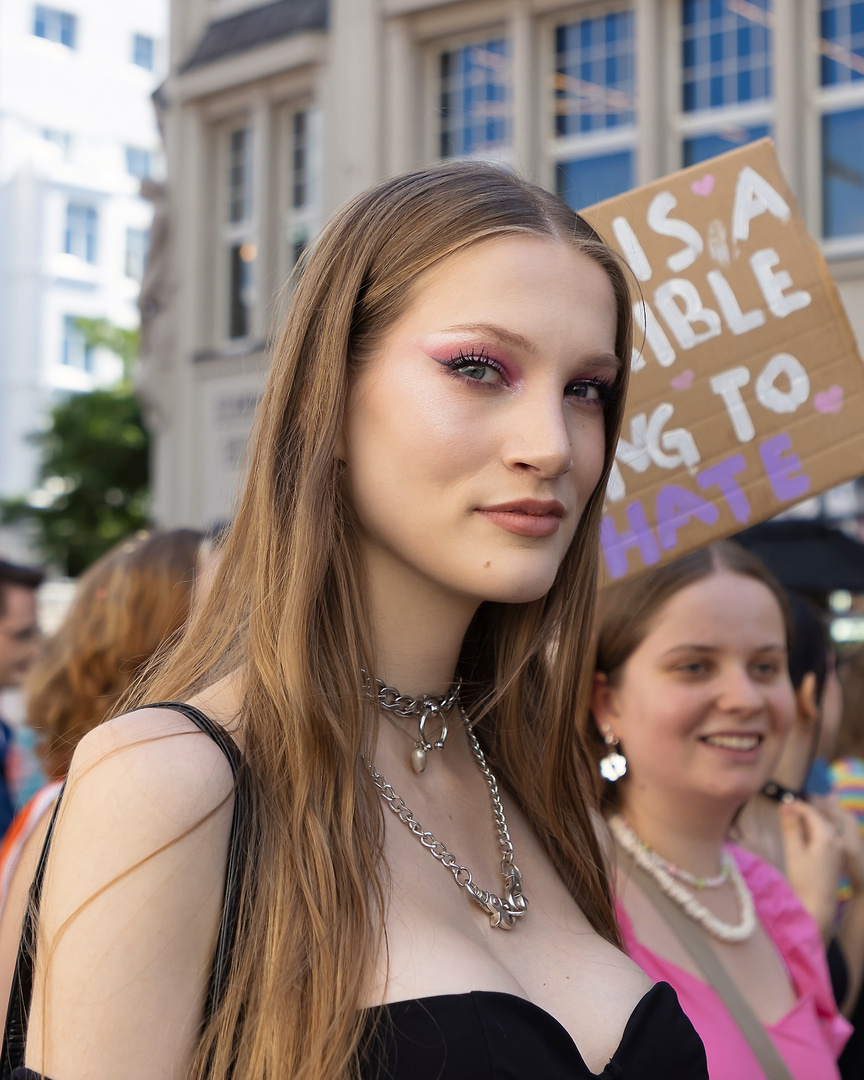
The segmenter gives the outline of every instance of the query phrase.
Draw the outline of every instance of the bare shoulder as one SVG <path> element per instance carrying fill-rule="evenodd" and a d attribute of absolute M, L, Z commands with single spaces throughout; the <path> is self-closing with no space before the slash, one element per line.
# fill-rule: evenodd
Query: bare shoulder
<path fill-rule="evenodd" d="M 122 1075 L 130 1080 L 182 1076 L 194 1048 L 222 910 L 233 798 L 233 778 L 229 764 L 218 746 L 181 713 L 155 707 L 123 715 L 89 732 L 76 749 L 52 844 L 40 913 L 37 957 L 50 957 L 50 966 L 39 964 L 27 1059 L 50 1075 L 84 1075 L 100 1080 Z M 43 1002 L 53 1003 L 42 1016 Z"/>
<path fill-rule="evenodd" d="M 73 758 L 65 799 L 67 804 L 80 799 L 103 801 L 113 789 L 118 804 L 133 812 L 136 808 L 156 810 L 158 817 L 168 817 L 174 825 L 190 824 L 193 815 L 197 820 L 231 797 L 233 778 L 229 762 L 217 744 L 181 713 L 164 708 L 150 708 L 123 715 L 95 728 L 81 740 Z"/>

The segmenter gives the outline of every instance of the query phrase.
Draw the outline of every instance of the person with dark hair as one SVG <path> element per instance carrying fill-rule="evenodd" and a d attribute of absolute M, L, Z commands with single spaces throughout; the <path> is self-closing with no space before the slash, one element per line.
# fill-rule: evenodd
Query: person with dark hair
<path fill-rule="evenodd" d="M 629 954 L 655 978 L 669 980 L 704 1041 L 712 1080 L 837 1080 L 836 1060 L 851 1030 L 836 1008 L 819 929 L 777 869 L 727 839 L 732 820 L 772 775 L 795 716 L 795 696 L 788 671 L 789 616 L 785 593 L 754 556 L 727 540 L 605 591 L 601 598 L 598 624 L 595 685 L 585 733 L 593 736 L 617 870 L 618 913 Z"/>
<path fill-rule="evenodd" d="M 804 599 L 790 593 L 788 600 L 792 623 L 788 666 L 796 698 L 796 714 L 778 761 L 758 795 L 747 803 L 736 820 L 733 834 L 740 843 L 779 869 L 790 881 L 819 926 L 827 943 L 833 935 L 836 910 L 836 892 L 844 853 L 834 822 L 807 802 L 805 788 L 825 728 L 835 728 L 839 715 L 839 690 L 826 628 L 820 614 Z"/>
<path fill-rule="evenodd" d="M 19 565 L 0 559 L 0 690 L 19 688 L 24 678 L 37 659 L 40 646 L 40 635 L 36 604 L 36 592 L 44 579 L 43 571 L 35 568 Z M 6 832 L 14 816 L 15 804 L 9 781 L 8 768 L 15 730 L 0 717 L 0 838 Z"/>
<path fill-rule="evenodd" d="M 548 1080 L 708 1080 L 704 1049 L 669 985 L 654 986 L 622 949 L 595 823 L 588 759 L 573 722 L 586 690 L 602 508 L 620 426 L 631 353 L 632 299 L 624 266 L 586 221 L 555 196 L 504 168 L 459 160 L 384 180 L 341 208 L 303 257 L 259 412 L 247 485 L 208 592 L 168 661 L 133 697 L 139 707 L 92 730 L 78 743 L 50 846 L 37 918 L 12 996 L 7 1059 L 16 1080 L 46 1074 L 58 1080 L 282 1080 L 466 1080 L 536 1076 Z"/>
<path fill-rule="evenodd" d="M 19 686 L 36 659 L 39 647 L 40 637 L 36 606 L 36 592 L 44 579 L 44 574 L 41 570 L 16 564 L 0 559 L 0 690 Z"/>
<path fill-rule="evenodd" d="M 744 806 L 733 827 L 734 840 L 775 866 L 785 876 L 818 925 L 827 948 L 835 996 L 847 1016 L 852 1013 L 864 976 L 864 845 L 853 816 L 844 812 L 834 799 L 826 797 L 820 771 L 822 748 L 834 745 L 842 708 L 842 693 L 828 631 L 823 617 L 806 599 L 790 593 L 789 604 L 792 617 L 792 634 L 789 653 L 789 671 L 796 698 L 796 716 L 778 761 L 760 792 Z M 844 875 L 847 890 L 842 912 L 838 910 L 838 889 Z"/>
<path fill-rule="evenodd" d="M 858 839 L 864 844 L 864 647 L 860 645 L 842 657 L 838 666 L 838 676 L 842 690 L 842 709 L 840 722 L 834 745 L 826 745 L 826 753 L 831 761 L 832 794 L 841 808 L 855 820 Z M 855 1030 L 840 1059 L 841 1074 L 845 1080 L 859 1080 L 864 1074 L 864 991 L 860 991 L 854 1007 L 849 1014 Z M 841 883 L 840 897 L 844 920 L 848 920 L 846 905 L 855 897 L 852 879 Z"/>

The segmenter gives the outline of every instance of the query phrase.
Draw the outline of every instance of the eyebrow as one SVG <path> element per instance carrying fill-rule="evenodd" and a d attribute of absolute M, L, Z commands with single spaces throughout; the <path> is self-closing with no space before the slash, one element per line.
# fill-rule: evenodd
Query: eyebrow
<path fill-rule="evenodd" d="M 679 652 L 686 651 L 705 653 L 713 653 L 722 650 L 715 646 L 703 645 L 695 643 L 687 643 L 674 646 L 666 651 L 662 656 L 667 657 Z M 787 652 L 787 646 L 783 643 L 770 643 L 756 647 L 753 651 L 757 653 L 778 651 Z"/>
<path fill-rule="evenodd" d="M 537 345 L 522 334 L 494 324 L 482 323 L 459 324 L 446 328 L 444 333 L 451 333 L 474 334 L 493 337 L 499 341 L 532 355 L 536 355 L 538 351 Z M 613 353 L 602 352 L 586 359 L 591 363 L 599 367 L 612 369 L 616 373 L 620 370 L 621 364 L 617 356 Z"/>
<path fill-rule="evenodd" d="M 449 327 L 444 331 L 448 333 L 465 333 L 491 336 L 505 343 L 532 354 L 537 352 L 537 346 L 523 335 L 491 323 L 474 323 L 472 324 L 460 324 Z"/>

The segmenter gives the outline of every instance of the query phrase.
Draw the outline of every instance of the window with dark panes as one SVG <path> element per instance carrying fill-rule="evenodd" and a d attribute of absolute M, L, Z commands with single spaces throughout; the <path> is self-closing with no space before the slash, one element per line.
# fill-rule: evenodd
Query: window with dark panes
<path fill-rule="evenodd" d="M 132 50 L 132 64 L 153 72 L 154 67 L 155 45 L 153 37 L 137 33 L 133 35 Z"/>
<path fill-rule="evenodd" d="M 773 23 L 772 0 L 683 0 L 681 11 L 681 66 L 682 164 L 691 165 L 771 134 L 771 101 L 773 94 Z"/>
<path fill-rule="evenodd" d="M 76 48 L 77 30 L 77 19 L 74 14 L 36 4 L 34 11 L 33 34 L 38 37 L 59 43 L 71 49 Z"/>
<path fill-rule="evenodd" d="M 626 8 L 601 15 L 560 24 L 554 28 L 555 66 L 554 77 L 555 184 L 557 193 L 576 209 L 629 190 L 636 182 L 634 141 L 636 126 L 634 15 Z"/>
<path fill-rule="evenodd" d="M 440 52 L 438 65 L 439 93 L 438 109 L 439 114 L 438 151 L 441 158 L 466 156 L 496 151 L 509 145 L 511 134 L 511 67 L 508 41 L 503 38 L 495 38 Z"/>
<path fill-rule="evenodd" d="M 822 210 L 822 231 L 826 240 L 864 234 L 864 3 L 851 0 L 821 0 L 818 45 L 820 64 Z"/>
<path fill-rule="evenodd" d="M 97 237 L 98 217 L 96 209 L 90 206 L 71 203 L 67 205 L 64 250 L 66 254 L 72 255 L 87 263 L 95 264 L 97 255 Z"/>

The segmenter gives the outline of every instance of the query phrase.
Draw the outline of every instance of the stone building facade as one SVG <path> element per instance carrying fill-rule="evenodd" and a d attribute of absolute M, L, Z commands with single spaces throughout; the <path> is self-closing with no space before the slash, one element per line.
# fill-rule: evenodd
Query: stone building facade
<path fill-rule="evenodd" d="M 149 343 L 140 380 L 156 433 L 155 514 L 161 524 L 211 523 L 228 518 L 242 473 L 243 450 L 268 363 L 266 342 L 282 302 L 280 291 L 299 253 L 336 206 L 371 181 L 441 157 L 472 154 L 505 162 L 580 207 L 766 134 L 773 135 L 783 167 L 814 235 L 819 236 L 859 339 L 864 344 L 864 3 L 844 0 L 277 0 L 262 6 L 252 0 L 171 0 L 171 71 L 158 96 L 168 161 L 163 234 L 143 305 Z"/>

